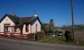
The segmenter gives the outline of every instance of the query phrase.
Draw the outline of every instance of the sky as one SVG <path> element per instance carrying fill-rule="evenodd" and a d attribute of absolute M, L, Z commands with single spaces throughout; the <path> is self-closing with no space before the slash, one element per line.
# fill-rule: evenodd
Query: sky
<path fill-rule="evenodd" d="M 36 13 L 36 15 L 37 13 L 39 17 L 41 21 L 41 22 L 45 23 L 49 22 L 50 19 L 53 19 L 56 26 L 70 25 L 71 23 L 71 17 L 70 4 L 70 0 L 0 0 L 0 18 L 1 18 L 6 14 L 10 14 L 14 13 L 18 16 L 23 17 L 27 16 L 27 17 L 31 16 Z M 83 20 L 84 22 L 84 0 L 75 0 L 73 1 L 74 3 L 74 20 L 75 24 L 84 24 Z"/>

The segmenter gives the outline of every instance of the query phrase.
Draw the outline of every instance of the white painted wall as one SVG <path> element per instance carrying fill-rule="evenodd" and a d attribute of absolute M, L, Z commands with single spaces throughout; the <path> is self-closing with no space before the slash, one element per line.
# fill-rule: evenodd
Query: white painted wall
<path fill-rule="evenodd" d="M 20 28 L 17 28 L 16 31 L 16 33 L 21 33 L 21 32 Z"/>
<path fill-rule="evenodd" d="M 4 32 L 4 24 L 10 24 L 10 26 L 15 26 L 15 24 L 8 16 L 4 18 L 0 24 L 0 32 Z"/>
<path fill-rule="evenodd" d="M 23 31 L 22 29 L 23 34 L 27 34 L 31 33 L 31 29 L 30 31 L 31 27 L 30 23 L 29 25 L 28 25 L 24 24 L 23 27 Z M 26 30 L 26 25 L 29 31 L 27 33 Z"/>
<path fill-rule="evenodd" d="M 36 33 L 36 24 L 37 24 L 37 32 L 41 32 L 41 25 L 37 19 L 32 26 L 31 24 L 27 25 L 28 28 L 29 30 L 30 31 L 26 32 L 26 24 L 23 25 L 23 29 L 22 29 L 22 32 L 23 34 Z M 10 26 L 15 26 L 15 23 L 9 17 L 5 17 L 2 22 L 0 23 L 0 32 L 4 32 L 4 24 L 10 24 Z M 1 33 L 0 34 L 1 34 Z M 2 34 L 3 34 L 3 33 Z"/>
<path fill-rule="evenodd" d="M 23 25 L 23 32 L 22 30 L 23 34 L 35 33 L 36 33 L 36 23 L 37 25 L 37 32 L 41 32 L 41 25 L 37 19 L 33 25 L 30 25 L 32 24 L 27 25 L 29 30 L 29 32 L 26 32 L 26 28 L 25 30 L 26 26 L 26 24 Z"/>
<path fill-rule="evenodd" d="M 36 23 L 37 25 L 37 32 L 41 32 L 41 25 L 39 21 L 37 19 L 31 27 L 31 31 L 32 33 L 36 33 Z"/>

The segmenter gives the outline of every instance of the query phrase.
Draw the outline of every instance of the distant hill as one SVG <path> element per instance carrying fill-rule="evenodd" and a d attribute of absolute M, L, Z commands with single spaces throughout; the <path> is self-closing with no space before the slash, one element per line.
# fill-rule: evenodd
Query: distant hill
<path fill-rule="evenodd" d="M 79 24 L 81 25 L 74 25 L 74 29 L 75 31 L 79 31 L 84 30 L 84 25 L 82 24 L 83 25 Z M 72 29 L 72 26 L 70 25 L 68 26 L 63 26 L 62 29 Z"/>

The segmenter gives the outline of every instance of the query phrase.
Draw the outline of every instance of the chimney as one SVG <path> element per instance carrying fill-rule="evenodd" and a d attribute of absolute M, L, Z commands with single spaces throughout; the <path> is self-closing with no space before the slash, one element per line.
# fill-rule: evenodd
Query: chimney
<path fill-rule="evenodd" d="M 38 17 L 38 14 L 34 14 L 33 17 Z"/>
<path fill-rule="evenodd" d="M 16 13 L 14 12 L 11 13 L 12 16 L 16 16 Z"/>

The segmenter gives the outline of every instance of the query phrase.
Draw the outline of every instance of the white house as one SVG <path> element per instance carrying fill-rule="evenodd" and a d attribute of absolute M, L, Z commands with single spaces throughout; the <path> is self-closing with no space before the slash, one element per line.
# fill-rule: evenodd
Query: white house
<path fill-rule="evenodd" d="M 28 34 L 26 35 L 33 33 L 41 32 L 41 23 L 38 16 L 24 17 L 19 17 L 12 15 L 10 15 L 6 14 L 2 19 L 1 17 L 0 24 L 0 34 L 26 34 L 24 35 Z"/>

